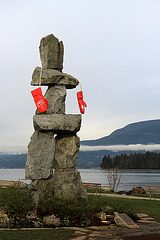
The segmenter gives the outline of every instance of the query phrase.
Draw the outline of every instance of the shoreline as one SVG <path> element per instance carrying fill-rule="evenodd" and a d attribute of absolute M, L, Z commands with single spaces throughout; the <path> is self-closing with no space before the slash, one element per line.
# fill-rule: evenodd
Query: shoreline
<path fill-rule="evenodd" d="M 155 171 L 159 172 L 160 171 L 160 167 L 159 169 L 122 169 L 118 168 L 118 170 L 122 170 L 122 172 L 129 171 Z M 97 168 L 75 168 L 78 170 L 101 170 L 99 171 L 109 170 L 116 169 L 114 168 L 103 169 Z M 24 168 L 0 168 L 2 170 L 3 169 L 4 170 L 9 169 L 7 170 L 12 169 L 10 170 L 14 169 L 18 169 L 16 170 L 21 169 L 26 169 Z"/>

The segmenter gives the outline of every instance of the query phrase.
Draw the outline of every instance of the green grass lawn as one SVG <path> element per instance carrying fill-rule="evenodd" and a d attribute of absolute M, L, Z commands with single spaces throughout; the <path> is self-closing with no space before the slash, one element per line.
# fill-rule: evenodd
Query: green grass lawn
<path fill-rule="evenodd" d="M 160 201 L 151 200 L 135 199 L 120 198 L 108 197 L 103 196 L 103 197 L 99 195 L 95 196 L 96 195 L 90 197 L 97 199 L 97 200 L 99 203 L 99 205 L 103 204 L 104 207 L 104 204 L 105 200 L 100 200 L 103 198 L 107 199 L 106 200 L 106 204 L 113 207 L 117 209 L 117 211 L 121 211 L 125 210 L 129 212 L 130 211 L 129 208 L 135 213 L 145 213 L 149 215 L 151 217 L 155 218 L 156 221 L 160 222 Z M 148 197 L 150 196 L 146 194 L 145 196 L 143 195 L 140 196 Z"/>
<path fill-rule="evenodd" d="M 121 198 L 114 198 L 114 201 L 113 198 L 107 198 L 110 199 L 111 202 L 113 200 L 117 205 L 119 204 L 120 206 L 123 202 L 124 205 L 126 203 L 128 205 L 133 209 L 135 213 L 145 213 L 149 215 L 151 217 L 155 218 L 156 221 L 160 222 L 160 201 L 148 200 L 129 199 Z"/>
<path fill-rule="evenodd" d="M 131 196 L 143 197 L 150 198 L 150 194 L 131 194 Z M 160 195 L 155 195 L 155 198 L 160 198 Z M 152 193 L 151 198 L 154 198 L 154 195 Z"/>
<path fill-rule="evenodd" d="M 142 197 L 150 198 L 150 194 L 129 194 L 129 196 L 133 196 Z M 106 191 L 103 191 L 100 193 L 105 194 L 118 194 L 120 193 L 109 191 L 110 190 Z M 159 194 L 155 195 L 155 198 L 160 198 L 160 194 L 158 195 Z M 88 193 L 95 193 L 95 191 L 91 191 L 93 192 L 87 190 Z M 154 198 L 154 194 L 152 194 L 151 197 Z M 126 193 L 127 195 L 127 192 Z"/>
<path fill-rule="evenodd" d="M 72 239 L 72 238 L 74 235 L 74 230 L 65 229 L 61 228 L 63 229 L 55 229 L 37 230 L 0 230 L 0 240 L 67 240 Z"/>

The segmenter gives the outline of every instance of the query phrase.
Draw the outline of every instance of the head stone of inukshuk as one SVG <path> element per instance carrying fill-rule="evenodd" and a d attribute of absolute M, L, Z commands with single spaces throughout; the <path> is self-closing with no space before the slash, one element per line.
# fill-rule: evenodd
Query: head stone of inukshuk
<path fill-rule="evenodd" d="M 74 77 L 68 74 L 62 72 L 63 66 L 63 61 L 64 49 L 63 42 L 58 40 L 53 34 L 51 34 L 41 39 L 39 49 L 42 67 L 36 67 L 32 75 L 31 85 L 36 86 L 43 85 L 48 87 L 44 97 L 48 102 L 48 106 L 47 111 L 43 112 L 36 111 L 33 117 L 34 132 L 29 143 L 28 148 L 27 162 L 25 168 L 25 178 L 31 180 L 30 189 L 34 196 L 36 204 L 40 198 L 56 197 L 61 198 L 87 198 L 87 194 L 83 186 L 80 174 L 76 168 L 76 167 L 80 144 L 80 140 L 76 133 L 80 130 L 81 124 L 81 114 L 65 114 L 65 109 L 66 89 L 71 89 L 76 87 L 80 82 Z M 53 172 L 53 167 L 54 169 L 54 175 Z"/>

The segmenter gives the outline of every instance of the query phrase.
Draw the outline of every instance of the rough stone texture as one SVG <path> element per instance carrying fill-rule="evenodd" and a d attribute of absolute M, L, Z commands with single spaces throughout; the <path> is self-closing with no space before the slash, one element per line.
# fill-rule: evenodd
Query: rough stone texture
<path fill-rule="evenodd" d="M 148 218 L 150 216 L 148 214 L 140 213 L 136 213 L 137 217 L 140 218 Z"/>
<path fill-rule="evenodd" d="M 75 135 L 61 135 L 56 137 L 56 148 L 55 153 L 54 168 L 57 169 L 63 169 L 76 168 L 77 160 L 79 152 L 80 142 L 80 138 Z"/>
<path fill-rule="evenodd" d="M 52 87 L 48 87 L 48 88 L 44 96 L 44 98 L 48 100 L 48 107 L 46 112 L 38 112 L 40 111 L 36 110 L 36 115 L 41 114 L 54 114 L 52 113 L 60 114 L 58 113 L 64 114 L 65 112 L 65 107 L 66 91 L 66 87 L 63 85 L 59 85 Z"/>
<path fill-rule="evenodd" d="M 132 189 L 132 193 L 135 194 L 145 194 L 145 190 L 140 186 L 136 187 L 133 187 Z"/>
<path fill-rule="evenodd" d="M 56 85 L 65 85 L 67 89 L 71 89 L 76 87 L 79 83 L 78 79 L 66 73 L 63 73 L 53 69 L 42 69 L 41 81 L 41 85 L 53 86 Z M 31 84 L 33 86 L 39 86 L 40 80 L 40 75 L 41 69 L 40 67 L 36 67 L 32 75 L 32 79 Z"/>
<path fill-rule="evenodd" d="M 87 198 L 87 193 L 83 186 L 80 174 L 77 169 L 69 169 L 71 170 L 63 169 L 55 169 L 54 174 L 54 197 L 67 199 L 68 198 Z"/>
<path fill-rule="evenodd" d="M 139 227 L 127 214 L 123 214 L 115 213 L 115 215 L 114 220 L 117 226 L 132 228 L 139 228 Z"/>
<path fill-rule="evenodd" d="M 28 146 L 28 153 L 27 160 L 25 168 L 25 178 L 28 179 L 34 180 L 35 179 L 43 179 L 48 178 L 53 175 L 53 164 L 55 152 L 55 143 L 54 134 L 51 132 L 43 132 L 35 131 L 32 136 L 30 142 Z"/>
<path fill-rule="evenodd" d="M 30 186 L 29 187 L 30 192 L 32 193 L 36 204 L 38 204 L 39 199 L 41 198 L 45 199 L 49 198 L 53 198 L 54 194 L 53 189 L 54 185 L 53 184 L 53 177 L 47 179 L 33 180 Z"/>
<path fill-rule="evenodd" d="M 40 198 L 50 198 L 54 197 L 65 198 L 87 198 L 87 193 L 83 186 L 80 174 L 76 169 L 76 165 L 80 146 L 80 140 L 75 134 L 80 130 L 81 122 L 81 114 L 65 114 L 65 110 L 66 88 L 69 89 L 75 88 L 79 84 L 79 80 L 70 75 L 62 72 L 63 66 L 63 58 L 64 50 L 63 43 L 58 40 L 53 34 L 51 34 L 41 39 L 39 48 L 42 65 L 42 68 L 38 67 L 33 71 L 31 85 L 35 86 L 44 85 L 49 86 L 44 96 L 48 101 L 48 108 L 46 112 L 41 113 L 37 110 L 35 115 L 33 116 L 33 120 L 35 131 L 28 146 L 28 153 L 25 171 L 25 178 L 33 180 L 30 186 L 30 190 L 33 194 L 37 205 Z M 55 141 L 54 134 L 58 134 Z M 53 175 L 53 165 L 55 169 L 54 176 Z M 41 77 L 41 83 L 40 80 L 40 75 Z"/>
<path fill-rule="evenodd" d="M 72 133 L 77 132 L 80 130 L 81 122 L 81 116 L 80 114 L 74 115 L 76 114 L 53 114 L 45 115 L 47 114 L 43 114 L 41 115 L 34 115 L 33 118 L 34 126 L 35 130 L 52 131 L 55 133 L 63 133 L 61 132 L 68 133 Z"/>
<path fill-rule="evenodd" d="M 63 61 L 64 49 L 63 42 L 58 40 L 53 34 L 51 34 L 41 39 L 39 48 L 41 61 L 42 62 L 42 66 L 43 68 L 54 69 L 62 70 L 63 68 Z"/>

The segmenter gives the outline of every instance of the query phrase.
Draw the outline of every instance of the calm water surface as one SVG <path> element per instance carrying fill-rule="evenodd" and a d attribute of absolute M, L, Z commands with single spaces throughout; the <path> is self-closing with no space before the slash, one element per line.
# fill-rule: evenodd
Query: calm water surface
<path fill-rule="evenodd" d="M 134 187 L 136 186 L 140 186 L 144 187 L 145 185 L 156 186 L 160 186 L 160 171 L 153 171 L 155 170 L 150 171 L 146 171 L 142 170 L 136 171 L 127 170 L 123 172 L 120 184 L 118 190 L 118 191 L 125 190 L 130 190 Z M 82 179 L 83 182 L 100 183 L 105 186 L 105 185 L 108 186 L 108 183 L 106 175 L 104 174 L 102 170 L 96 169 L 79 169 Z M 0 169 L 0 180 L 15 180 L 24 179 L 25 177 L 25 169 Z"/>

